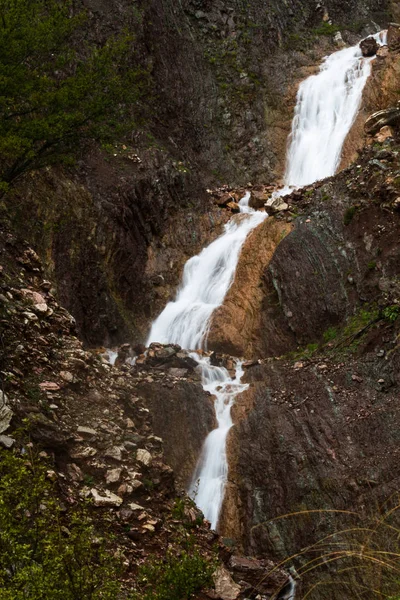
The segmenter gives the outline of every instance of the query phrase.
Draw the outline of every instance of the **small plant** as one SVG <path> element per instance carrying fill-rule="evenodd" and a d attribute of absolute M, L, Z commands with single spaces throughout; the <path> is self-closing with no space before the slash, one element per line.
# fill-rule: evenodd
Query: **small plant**
<path fill-rule="evenodd" d="M 344 214 L 344 218 L 343 220 L 345 225 L 348 226 L 351 222 L 357 210 L 357 207 L 355 206 L 354 206 L 347 208 Z"/>
<path fill-rule="evenodd" d="M 376 267 L 377 266 L 376 261 L 370 261 L 367 266 L 368 269 L 370 270 L 374 270 Z"/>
<path fill-rule="evenodd" d="M 132 596 L 131 600 L 188 600 L 197 592 L 211 585 L 214 565 L 201 556 L 199 549 L 189 548 L 177 554 L 169 551 L 164 559 L 159 559 L 154 557 L 139 569 L 139 583 L 140 589 Z"/>
<path fill-rule="evenodd" d="M 392 305 L 383 309 L 382 313 L 385 320 L 391 323 L 395 322 L 399 316 L 400 314 L 400 305 Z"/>
<path fill-rule="evenodd" d="M 325 342 L 329 342 L 333 340 L 337 337 L 338 333 L 336 328 L 332 327 L 330 327 L 325 332 L 324 331 L 323 338 Z"/>

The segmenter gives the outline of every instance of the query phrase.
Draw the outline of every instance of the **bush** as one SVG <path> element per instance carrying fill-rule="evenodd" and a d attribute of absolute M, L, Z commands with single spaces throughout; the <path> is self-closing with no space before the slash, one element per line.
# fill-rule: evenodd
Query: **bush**
<path fill-rule="evenodd" d="M 83 12 L 71 17 L 73 3 L 69 0 L 0 0 L 0 186 L 4 192 L 12 181 L 27 171 L 64 160 L 79 147 L 79 141 L 90 139 L 103 140 L 110 137 L 117 127 L 131 118 L 132 109 L 143 93 L 144 77 L 140 69 L 132 69 L 133 51 L 131 37 L 109 38 L 101 48 L 86 40 L 84 25 L 86 18 Z"/>
<path fill-rule="evenodd" d="M 74 510 L 73 514 L 67 515 L 57 497 L 54 487 L 46 478 L 46 467 L 31 456 L 18 456 L 6 451 L 0 451 L 0 600 L 111 600 L 115 600 L 119 590 L 117 562 L 108 551 L 105 540 L 98 538 L 88 514 L 82 510 Z"/>
<path fill-rule="evenodd" d="M 347 227 L 350 224 L 357 210 L 357 207 L 355 206 L 354 206 L 347 208 L 344 214 L 344 223 Z"/>
<path fill-rule="evenodd" d="M 204 558 L 197 549 L 189 548 L 178 554 L 169 552 L 164 559 L 153 558 L 147 564 L 142 566 L 139 572 L 139 580 L 142 589 L 133 596 L 131 600 L 188 600 L 197 592 L 212 584 L 212 574 L 214 567 Z"/>

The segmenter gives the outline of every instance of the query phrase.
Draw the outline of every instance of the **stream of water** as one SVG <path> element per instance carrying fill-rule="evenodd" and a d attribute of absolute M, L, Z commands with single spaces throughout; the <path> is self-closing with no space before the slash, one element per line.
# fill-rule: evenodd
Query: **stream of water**
<path fill-rule="evenodd" d="M 189 491 L 214 530 L 217 526 L 223 500 L 228 470 L 226 451 L 226 438 L 232 425 L 231 408 L 237 396 L 248 387 L 240 382 L 244 370 L 239 359 L 236 364 L 236 374 L 233 380 L 225 368 L 211 366 L 209 359 L 196 353 L 197 349 L 206 348 L 207 334 L 212 314 L 222 303 L 234 277 L 241 249 L 247 237 L 267 216 L 265 212 L 255 211 L 249 207 L 250 192 L 246 194 L 239 203 L 241 214 L 234 216 L 225 227 L 224 233 L 201 252 L 186 263 L 180 288 L 174 301 L 169 303 L 153 324 L 147 343 L 175 343 L 191 351 L 201 370 L 204 389 L 215 395 L 215 405 L 218 427 L 207 436 Z M 284 188 L 278 194 L 283 195 L 294 189 L 334 174 L 339 164 L 342 146 L 359 109 L 364 87 L 371 70 L 371 59 L 364 59 L 358 45 L 336 52 L 325 59 L 318 74 L 308 78 L 300 84 L 289 144 Z M 380 44 L 386 43 L 386 32 L 375 35 Z"/>

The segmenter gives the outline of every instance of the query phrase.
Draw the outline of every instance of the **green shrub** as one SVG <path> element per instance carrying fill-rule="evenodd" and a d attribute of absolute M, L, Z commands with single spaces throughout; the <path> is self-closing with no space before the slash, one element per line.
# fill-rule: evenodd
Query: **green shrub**
<path fill-rule="evenodd" d="M 107 550 L 105 540 L 98 538 L 88 514 L 83 509 L 66 513 L 57 497 L 54 486 L 46 477 L 46 467 L 30 455 L 18 456 L 6 451 L 0 451 L 0 600 L 115 600 L 119 590 L 117 562 Z"/>
<path fill-rule="evenodd" d="M 86 139 L 106 139 L 124 122 L 131 118 L 132 108 L 141 96 L 144 82 L 143 73 L 131 67 L 133 58 L 132 40 L 128 35 L 118 38 L 109 38 L 101 47 L 88 41 L 83 25 L 86 19 L 84 12 L 71 17 L 73 6 L 72 0 L 0 0 L 0 186 L 3 192 L 8 184 L 27 171 L 67 159 L 79 146 L 79 142 Z"/>
<path fill-rule="evenodd" d="M 390 322 L 392 323 L 396 321 L 400 314 L 400 306 L 398 305 L 392 305 L 383 309 L 382 313 L 385 320 Z"/>
<path fill-rule="evenodd" d="M 344 223 L 346 226 L 350 224 L 357 210 L 357 207 L 353 206 L 347 209 L 344 214 Z"/>
<path fill-rule="evenodd" d="M 325 342 L 329 342 L 333 340 L 337 337 L 338 333 L 336 328 L 332 327 L 330 327 L 325 332 L 324 331 L 323 338 Z"/>
<path fill-rule="evenodd" d="M 132 600 L 188 600 L 197 592 L 212 584 L 212 574 L 214 566 L 201 556 L 198 549 L 189 548 L 179 554 L 168 552 L 164 559 L 153 558 L 139 570 L 139 582 L 142 588 L 132 598 Z"/>

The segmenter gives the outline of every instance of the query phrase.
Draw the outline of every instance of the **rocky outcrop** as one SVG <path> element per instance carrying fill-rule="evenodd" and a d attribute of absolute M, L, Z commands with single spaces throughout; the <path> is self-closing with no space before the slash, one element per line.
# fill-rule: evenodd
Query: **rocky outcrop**
<path fill-rule="evenodd" d="M 369 57 L 373 56 L 377 53 L 379 46 L 377 42 L 374 37 L 368 37 L 363 40 L 360 44 L 360 48 L 364 57 Z"/>
<path fill-rule="evenodd" d="M 179 346 L 172 346 L 161 347 L 153 343 L 144 362 L 138 360 L 137 365 L 143 375 L 150 368 L 149 376 L 143 378 L 138 388 L 141 396 L 145 398 L 151 412 L 153 429 L 156 435 L 164 438 L 164 454 L 166 462 L 173 468 L 180 484 L 186 489 L 189 485 L 205 439 L 209 432 L 216 427 L 213 398 L 203 390 L 200 374 L 197 370 L 197 363 L 183 352 Z"/>
<path fill-rule="evenodd" d="M 234 356 L 254 356 L 255 345 L 260 334 L 260 318 L 263 299 L 263 292 L 260 282 L 274 254 L 278 245 L 292 229 L 292 225 L 286 222 L 268 218 L 250 235 L 243 246 L 234 281 L 225 298 L 223 305 L 213 313 L 211 324 L 208 336 L 208 347 L 219 352 L 225 352 Z"/>

